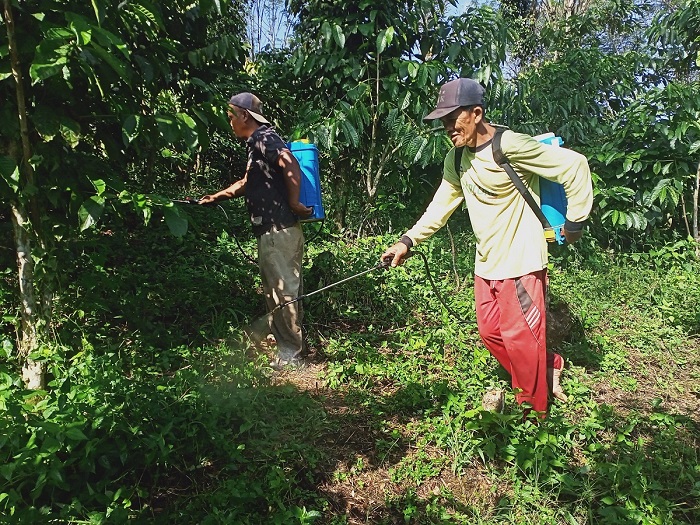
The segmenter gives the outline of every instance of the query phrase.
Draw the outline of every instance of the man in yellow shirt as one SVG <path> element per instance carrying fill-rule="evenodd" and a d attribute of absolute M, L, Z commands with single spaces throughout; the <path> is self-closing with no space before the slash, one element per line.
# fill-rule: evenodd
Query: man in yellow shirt
<path fill-rule="evenodd" d="M 510 374 L 518 403 L 526 403 L 539 412 L 546 414 L 550 387 L 556 399 L 567 400 L 558 381 L 564 362 L 560 355 L 546 352 L 546 330 L 545 299 L 547 281 L 547 244 L 541 224 L 505 171 L 493 160 L 492 143 L 497 128 L 485 121 L 483 87 L 472 79 L 460 78 L 442 85 L 437 106 L 424 120 L 440 119 L 454 146 L 445 158 L 442 181 L 426 211 L 414 226 L 381 256 L 383 260 L 390 259 L 392 267 L 402 264 L 410 248 L 425 240 L 442 227 L 462 202 L 466 201 L 476 240 L 475 280 L 474 284 L 477 322 L 482 340 L 490 352 Z M 562 184 L 568 201 L 564 236 L 569 244 L 580 238 L 593 203 L 592 181 L 586 158 L 572 150 L 545 145 L 529 136 L 508 130 L 502 133 L 501 148 L 527 188 L 539 201 L 539 176 Z M 455 148 L 464 148 L 459 171 L 455 169 Z"/>

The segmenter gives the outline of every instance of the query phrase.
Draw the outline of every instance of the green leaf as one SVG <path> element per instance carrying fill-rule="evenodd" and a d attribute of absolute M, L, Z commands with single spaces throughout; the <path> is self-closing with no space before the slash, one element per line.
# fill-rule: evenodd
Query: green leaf
<path fill-rule="evenodd" d="M 13 473 L 17 466 L 17 463 L 8 463 L 0 466 L 0 475 L 8 481 L 11 481 Z"/>
<path fill-rule="evenodd" d="M 105 191 L 107 186 L 104 180 L 100 179 L 93 179 L 95 180 L 91 180 L 91 182 L 96 191 L 98 196 L 102 195 Z"/>
<path fill-rule="evenodd" d="M 364 24 L 359 24 L 358 28 L 361 34 L 366 37 L 373 33 L 374 31 L 374 24 L 372 23 L 366 23 Z"/>
<path fill-rule="evenodd" d="M 294 75 L 295 76 L 299 76 L 303 67 L 305 59 L 305 55 L 303 53 L 299 53 L 294 61 L 293 69 Z"/>
<path fill-rule="evenodd" d="M 68 55 L 72 47 L 61 39 L 44 40 L 37 48 L 35 56 L 29 70 L 32 81 L 32 85 L 49 78 L 61 72 L 68 61 Z"/>
<path fill-rule="evenodd" d="M 68 28 L 69 28 L 75 38 L 75 42 L 76 46 L 81 47 L 89 44 L 92 38 L 92 26 L 86 18 L 76 13 L 68 12 L 64 15 L 69 24 Z"/>
<path fill-rule="evenodd" d="M 407 64 L 407 68 L 408 74 L 412 79 L 416 78 L 417 75 L 419 71 L 419 65 L 414 62 L 410 62 Z M 410 92 L 407 92 L 407 95 L 410 95 Z M 401 108 L 405 110 L 405 106 Z"/>
<path fill-rule="evenodd" d="M 180 137 L 180 131 L 177 119 L 167 115 L 161 115 L 156 117 L 156 121 L 158 126 L 158 130 L 165 142 L 171 144 L 177 141 Z"/>
<path fill-rule="evenodd" d="M 647 203 L 650 204 L 657 200 L 662 192 L 664 190 L 671 184 L 671 180 L 666 178 L 659 180 L 655 187 L 651 192 L 647 200 Z"/>
<path fill-rule="evenodd" d="M 127 65 L 116 58 L 114 54 L 108 51 L 95 42 L 92 42 L 90 46 L 101 59 L 110 66 L 125 83 L 129 86 L 131 86 L 131 80 L 130 71 L 127 67 Z"/>
<path fill-rule="evenodd" d="M 193 149 L 197 147 L 199 143 L 199 138 L 197 130 L 197 125 L 193 118 L 184 113 L 178 113 L 177 116 L 178 120 L 184 125 L 181 129 L 184 141 L 189 148 Z"/>
<path fill-rule="evenodd" d="M 164 218 L 169 229 L 172 234 L 177 237 L 182 237 L 187 233 L 188 227 L 188 223 L 186 219 L 180 215 L 179 211 L 175 206 L 163 207 Z"/>
<path fill-rule="evenodd" d="M 390 45 L 394 35 L 394 29 L 392 25 L 385 30 L 380 31 L 377 37 L 377 53 L 380 54 Z"/>
<path fill-rule="evenodd" d="M 115 47 L 119 51 L 126 60 L 130 60 L 131 56 L 129 49 L 123 40 L 117 35 L 103 28 L 94 28 L 94 38 L 98 40 L 101 46 L 109 48 L 110 52 L 113 52 Z M 162 43 L 163 47 L 168 47 L 169 43 L 167 41 Z"/>
<path fill-rule="evenodd" d="M 162 18 L 159 13 L 157 8 L 153 5 L 145 0 L 140 0 L 137 2 L 129 2 L 127 5 L 132 9 L 139 18 L 147 24 L 151 24 L 161 30 L 165 30 L 165 27 Z"/>
<path fill-rule="evenodd" d="M 147 84 L 151 82 L 154 78 L 155 71 L 153 65 L 150 61 L 143 57 L 138 55 L 133 55 L 134 60 L 139 68 L 141 77 Z"/>
<path fill-rule="evenodd" d="M 333 37 L 337 45 L 342 49 L 344 46 L 346 39 L 341 26 L 337 25 L 333 25 Z"/>
<path fill-rule="evenodd" d="M 346 138 L 353 148 L 359 146 L 359 135 L 356 129 L 351 123 L 346 120 L 341 120 L 339 124 Z"/>
<path fill-rule="evenodd" d="M 68 438 L 74 441 L 84 441 L 88 440 L 87 436 L 80 429 L 76 427 L 72 427 L 67 429 L 65 433 Z"/>
<path fill-rule="evenodd" d="M 92 5 L 95 15 L 96 20 L 100 25 L 104 19 L 105 15 L 105 8 L 103 4 L 100 0 L 91 0 Z"/>
<path fill-rule="evenodd" d="M 3 339 L 1 347 L 4 354 L 4 357 L 9 359 L 12 356 L 13 352 L 13 343 L 8 339 Z M 10 380 L 10 385 L 11 383 L 11 378 Z"/>
<path fill-rule="evenodd" d="M 74 120 L 64 116 L 62 116 L 59 121 L 60 133 L 65 142 L 72 148 L 76 148 L 80 141 L 80 125 Z"/>
<path fill-rule="evenodd" d="M 459 55 L 462 49 L 462 44 L 460 43 L 454 42 L 449 46 L 448 51 L 448 56 L 450 61 L 454 63 L 455 60 Z"/>
<path fill-rule="evenodd" d="M 325 41 L 328 42 L 331 40 L 332 36 L 332 30 L 330 24 L 326 21 L 324 21 L 321 27 L 321 32 L 323 36 Z"/>
<path fill-rule="evenodd" d="M 141 126 L 141 115 L 129 115 L 124 121 L 122 128 L 122 138 L 125 145 L 127 146 L 139 135 Z"/>
<path fill-rule="evenodd" d="M 411 97 L 411 92 L 407 91 L 404 96 L 399 106 L 402 111 L 406 109 L 409 106 Z"/>
<path fill-rule="evenodd" d="M 98 220 L 104 209 L 105 198 L 98 196 L 92 196 L 82 203 L 78 211 L 79 222 L 80 226 L 80 231 L 83 231 L 93 226 Z"/>
<path fill-rule="evenodd" d="M 11 157 L 3 156 L 0 159 L 0 176 L 10 187 L 15 192 L 17 192 L 19 188 L 19 182 L 20 176 L 19 169 L 15 161 Z"/>

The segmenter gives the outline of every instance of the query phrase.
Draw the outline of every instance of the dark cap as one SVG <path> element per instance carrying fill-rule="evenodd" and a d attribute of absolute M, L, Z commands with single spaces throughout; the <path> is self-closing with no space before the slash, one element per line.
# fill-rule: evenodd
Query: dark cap
<path fill-rule="evenodd" d="M 263 124 L 270 124 L 266 118 L 262 116 L 262 104 L 259 98 L 253 94 L 248 92 L 244 92 L 232 96 L 228 103 L 241 108 L 246 109 L 257 122 Z"/>
<path fill-rule="evenodd" d="M 450 113 L 460 107 L 477 105 L 484 106 L 484 94 L 485 90 L 483 86 L 474 80 L 465 78 L 460 78 L 448 82 L 441 86 L 438 102 L 436 108 L 430 113 L 424 117 L 423 121 L 428 121 L 438 119 Z"/>

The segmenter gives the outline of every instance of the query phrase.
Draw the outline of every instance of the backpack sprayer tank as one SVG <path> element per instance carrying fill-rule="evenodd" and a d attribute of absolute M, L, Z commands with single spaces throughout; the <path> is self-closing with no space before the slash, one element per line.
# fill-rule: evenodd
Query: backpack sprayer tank
<path fill-rule="evenodd" d="M 542 177 L 539 178 L 540 188 L 540 206 L 545 216 L 554 230 L 556 241 L 560 244 L 564 244 L 563 229 L 566 218 L 567 200 L 563 186 L 558 183 L 550 181 Z M 563 145 L 563 141 L 561 137 L 555 136 L 552 132 L 532 137 L 540 142 L 557 147 Z"/>
<path fill-rule="evenodd" d="M 319 167 L 318 152 L 316 145 L 311 143 L 307 140 L 298 140 L 287 144 L 290 150 L 300 164 L 301 172 L 300 202 L 304 205 L 313 209 L 313 213 L 308 217 L 301 220 L 301 222 L 311 222 L 323 220 L 325 217 L 325 211 L 322 205 Z"/>

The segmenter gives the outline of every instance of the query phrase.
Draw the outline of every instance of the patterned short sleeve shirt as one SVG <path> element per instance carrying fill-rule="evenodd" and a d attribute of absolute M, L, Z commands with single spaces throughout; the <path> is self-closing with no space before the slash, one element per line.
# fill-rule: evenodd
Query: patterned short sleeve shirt
<path fill-rule="evenodd" d="M 262 125 L 245 141 L 248 153 L 247 170 L 247 180 L 245 194 L 245 198 L 255 236 L 259 236 L 267 232 L 274 226 L 280 230 L 294 225 L 298 221 L 288 204 L 288 194 L 282 171 L 278 164 L 280 152 L 288 147 L 278 134 L 270 126 Z"/>

